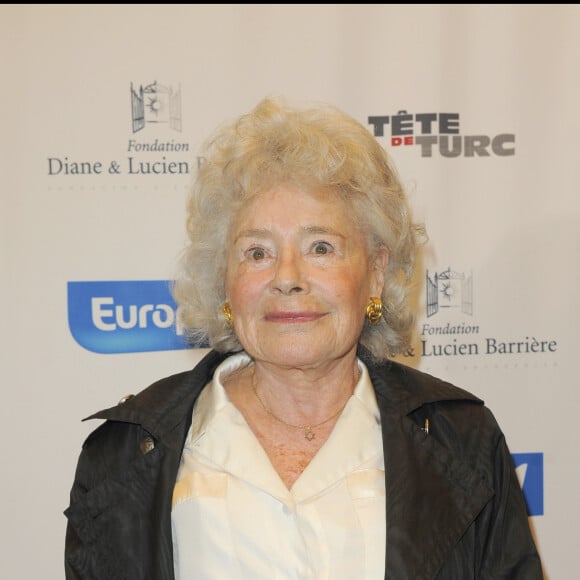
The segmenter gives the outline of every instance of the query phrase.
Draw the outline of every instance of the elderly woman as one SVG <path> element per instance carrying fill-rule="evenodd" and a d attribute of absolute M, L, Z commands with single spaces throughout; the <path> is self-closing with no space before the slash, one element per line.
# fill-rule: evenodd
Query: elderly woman
<path fill-rule="evenodd" d="M 333 107 L 292 108 L 277 100 L 264 100 L 250 113 L 218 131 L 209 142 L 189 203 L 188 225 L 189 241 L 175 293 L 183 320 L 194 341 L 208 340 L 213 350 L 192 370 L 163 379 L 121 404 L 92 416 L 106 421 L 85 441 L 72 490 L 66 541 L 66 578 L 71 579 L 331 579 L 542 579 L 541 565 L 529 528 L 525 504 L 503 434 L 484 403 L 467 391 L 387 359 L 405 348 L 413 321 L 406 297 L 421 228 L 412 221 L 405 194 L 385 152 L 364 126 Z"/>

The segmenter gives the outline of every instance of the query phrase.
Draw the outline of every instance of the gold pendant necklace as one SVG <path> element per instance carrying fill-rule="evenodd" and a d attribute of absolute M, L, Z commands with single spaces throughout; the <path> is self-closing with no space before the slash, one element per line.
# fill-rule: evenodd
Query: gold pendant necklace
<path fill-rule="evenodd" d="M 255 372 L 252 375 L 252 385 L 253 391 L 260 404 L 264 411 L 280 423 L 292 428 L 303 430 L 305 439 L 311 442 L 316 436 L 314 429 L 323 425 L 338 416 L 344 409 L 350 397 L 350 395 L 340 409 L 331 416 L 319 423 L 313 425 L 311 424 L 295 425 L 287 422 L 275 415 L 266 405 L 258 393 L 256 384 L 255 383 Z"/>

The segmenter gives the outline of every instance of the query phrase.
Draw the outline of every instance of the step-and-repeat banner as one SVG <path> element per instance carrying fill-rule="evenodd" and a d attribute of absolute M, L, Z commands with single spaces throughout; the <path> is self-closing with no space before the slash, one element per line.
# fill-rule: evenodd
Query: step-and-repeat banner
<path fill-rule="evenodd" d="M 198 147 L 215 127 L 251 109 L 265 95 L 284 95 L 294 100 L 332 102 L 359 120 L 391 154 L 406 185 L 417 219 L 425 222 L 430 238 L 416 270 L 414 298 L 419 316 L 413 345 L 401 360 L 474 392 L 486 401 L 504 429 L 528 505 L 530 519 L 549 579 L 568 580 L 576 566 L 580 478 L 577 439 L 580 396 L 575 368 L 580 288 L 580 145 L 580 8 L 576 5 L 85 5 L 0 6 L 0 57 L 2 64 L 1 208 L 2 400 L 0 415 L 3 449 L 0 576 L 10 580 L 63 578 L 64 515 L 76 461 L 84 437 L 98 424 L 81 419 L 166 375 L 191 368 L 206 351 L 185 347 L 168 287 L 184 242 L 185 196 L 199 164 Z"/>

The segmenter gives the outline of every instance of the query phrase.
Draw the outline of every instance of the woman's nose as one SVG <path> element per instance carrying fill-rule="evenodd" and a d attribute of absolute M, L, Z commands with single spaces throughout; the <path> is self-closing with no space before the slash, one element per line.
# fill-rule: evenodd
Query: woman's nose
<path fill-rule="evenodd" d="M 280 253 L 277 260 L 271 286 L 274 291 L 286 294 L 302 293 L 307 291 L 308 287 L 307 283 L 305 279 L 304 264 L 301 256 L 298 252 L 292 251 L 285 251 Z"/>

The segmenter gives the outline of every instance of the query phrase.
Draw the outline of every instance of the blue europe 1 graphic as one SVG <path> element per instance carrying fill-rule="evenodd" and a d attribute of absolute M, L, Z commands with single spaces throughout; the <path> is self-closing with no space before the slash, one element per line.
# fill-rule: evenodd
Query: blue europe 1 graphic
<path fill-rule="evenodd" d="M 185 349 L 191 348 L 177 322 L 177 308 L 172 296 L 169 280 L 149 280 L 145 281 L 68 281 L 68 323 L 72 335 L 79 345 L 90 351 L 103 354 L 140 352 Z"/>
<path fill-rule="evenodd" d="M 513 459 L 519 481 L 522 488 L 526 503 L 529 516 L 538 516 L 544 514 L 544 482 L 543 453 L 534 452 L 536 453 L 515 453 L 511 455 Z"/>

